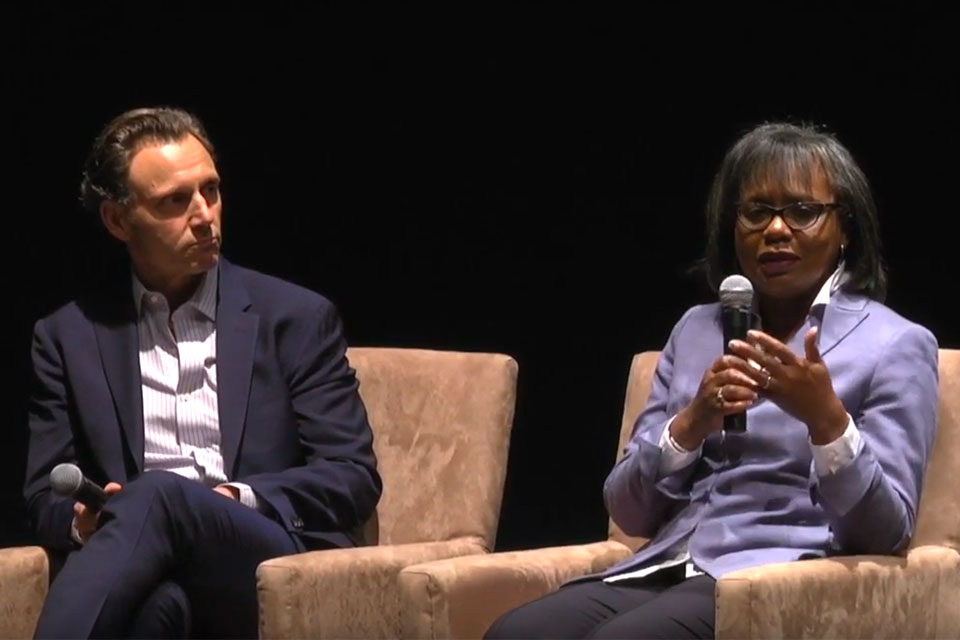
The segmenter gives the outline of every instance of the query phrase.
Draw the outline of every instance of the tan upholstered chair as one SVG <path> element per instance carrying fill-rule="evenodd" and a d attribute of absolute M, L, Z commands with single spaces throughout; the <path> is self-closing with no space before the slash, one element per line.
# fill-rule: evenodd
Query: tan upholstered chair
<path fill-rule="evenodd" d="M 960 454 L 960 350 L 940 350 L 940 423 L 927 474 L 914 537 L 906 556 L 851 556 L 769 565 L 730 573 L 717 582 L 716 638 L 960 638 L 960 484 L 951 476 Z M 642 540 L 627 538 L 611 523 L 609 540 L 593 544 L 491 554 L 425 563 L 403 569 L 399 579 L 403 605 L 403 636 L 409 638 L 478 638 L 504 612 L 553 591 L 570 578 L 603 570 L 629 556 Z M 645 353 L 635 356 L 629 377 L 621 435 L 621 452 L 647 396 L 658 353 Z"/>
<path fill-rule="evenodd" d="M 315 552 L 263 562 L 257 573 L 262 638 L 351 637 L 399 637 L 400 606 L 395 577 L 404 566 L 426 561 L 491 551 L 498 523 L 516 395 L 517 363 L 506 355 L 377 348 L 352 348 L 347 355 L 360 380 L 360 392 L 369 413 L 384 491 L 368 534 L 376 546 Z M 0 550 L 0 638 L 31 637 L 48 587 L 48 558 L 39 546 Z"/>
<path fill-rule="evenodd" d="M 49 574 L 47 553 L 40 547 L 29 546 L 0 549 L 0 638 L 32 638 L 48 588 L 48 578 Z"/>
<path fill-rule="evenodd" d="M 498 523 L 516 395 L 517 363 L 509 356 L 397 349 L 351 348 L 349 358 L 359 375 L 361 392 L 375 435 L 375 448 L 385 489 L 377 509 L 378 545 L 352 549 L 320 551 L 266 561 L 258 570 L 261 638 L 394 638 L 400 635 L 400 600 L 396 585 L 397 574 L 406 566 L 437 559 L 489 552 L 493 547 Z"/>

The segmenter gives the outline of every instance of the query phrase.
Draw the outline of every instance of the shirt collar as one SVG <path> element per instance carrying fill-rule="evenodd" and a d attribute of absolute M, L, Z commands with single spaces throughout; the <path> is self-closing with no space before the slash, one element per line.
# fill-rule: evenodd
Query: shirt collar
<path fill-rule="evenodd" d="M 850 279 L 850 274 L 840 265 L 823 284 L 815 297 L 808 313 L 810 315 L 821 310 L 828 305 L 832 296 Z M 760 314 L 758 304 L 758 297 L 754 296 L 752 303 L 751 314 L 753 317 L 753 324 L 754 328 L 761 328 L 762 324 L 760 318 Z"/>
<path fill-rule="evenodd" d="M 817 294 L 811 306 L 811 312 L 819 307 L 828 305 L 833 294 L 841 288 L 846 283 L 849 278 L 849 272 L 843 270 L 841 265 L 824 283 Z"/>
<path fill-rule="evenodd" d="M 192 295 L 184 304 L 193 307 L 210 321 L 216 321 L 216 303 L 218 290 L 219 272 L 219 264 L 205 272 L 199 285 Z M 146 296 L 159 295 L 158 293 L 148 290 L 134 272 L 132 278 L 132 286 L 135 305 L 138 317 L 141 312 L 143 301 Z"/>

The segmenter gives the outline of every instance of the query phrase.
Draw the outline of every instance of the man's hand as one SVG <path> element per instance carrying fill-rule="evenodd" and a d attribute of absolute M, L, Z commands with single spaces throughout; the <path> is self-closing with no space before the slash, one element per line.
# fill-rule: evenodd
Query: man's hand
<path fill-rule="evenodd" d="M 92 509 L 80 502 L 75 502 L 74 507 L 74 525 L 81 540 L 85 544 L 95 532 L 97 528 L 100 511 Z M 109 496 L 116 494 L 122 490 L 122 485 L 114 482 L 109 482 L 104 488 L 105 493 Z"/>
<path fill-rule="evenodd" d="M 225 485 L 219 485 L 213 489 L 214 491 L 234 500 L 239 502 L 239 489 L 233 486 Z"/>

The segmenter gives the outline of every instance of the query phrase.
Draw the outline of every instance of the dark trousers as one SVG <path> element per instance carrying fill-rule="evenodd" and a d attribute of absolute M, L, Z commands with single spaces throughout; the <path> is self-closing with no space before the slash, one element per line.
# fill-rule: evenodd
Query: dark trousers
<path fill-rule="evenodd" d="M 566 639 L 581 638 L 642 639 L 713 638 L 715 621 L 715 579 L 705 575 L 684 580 L 682 566 L 658 572 L 641 580 L 608 584 L 598 580 L 566 586 L 551 594 L 506 613 L 497 620 L 486 634 L 486 639 L 523 638 Z"/>
<path fill-rule="evenodd" d="M 255 572 L 260 561 L 303 551 L 303 547 L 277 522 L 192 480 L 168 472 L 150 471 L 127 484 L 121 492 L 111 498 L 101 517 L 101 526 L 82 549 L 71 553 L 49 590 L 35 636 L 39 638 L 169 638 L 206 637 L 257 638 L 258 613 Z"/>

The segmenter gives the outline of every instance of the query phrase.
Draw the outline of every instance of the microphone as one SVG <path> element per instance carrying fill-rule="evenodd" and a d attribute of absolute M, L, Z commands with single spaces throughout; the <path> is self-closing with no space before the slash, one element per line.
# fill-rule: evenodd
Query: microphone
<path fill-rule="evenodd" d="M 753 287 L 748 279 L 740 275 L 731 275 L 723 280 L 719 289 L 719 295 L 722 307 L 722 320 L 724 347 L 724 354 L 730 353 L 729 342 L 733 339 L 746 340 L 748 330 L 751 324 L 751 312 L 753 297 Z M 725 432 L 742 433 L 746 431 L 746 412 L 741 412 L 736 414 L 726 415 L 723 420 L 723 428 Z"/>
<path fill-rule="evenodd" d="M 54 492 L 65 497 L 72 497 L 92 509 L 98 511 L 102 508 L 108 497 L 103 488 L 86 478 L 78 466 L 71 463 L 63 463 L 55 466 L 49 476 L 50 484 Z"/>

